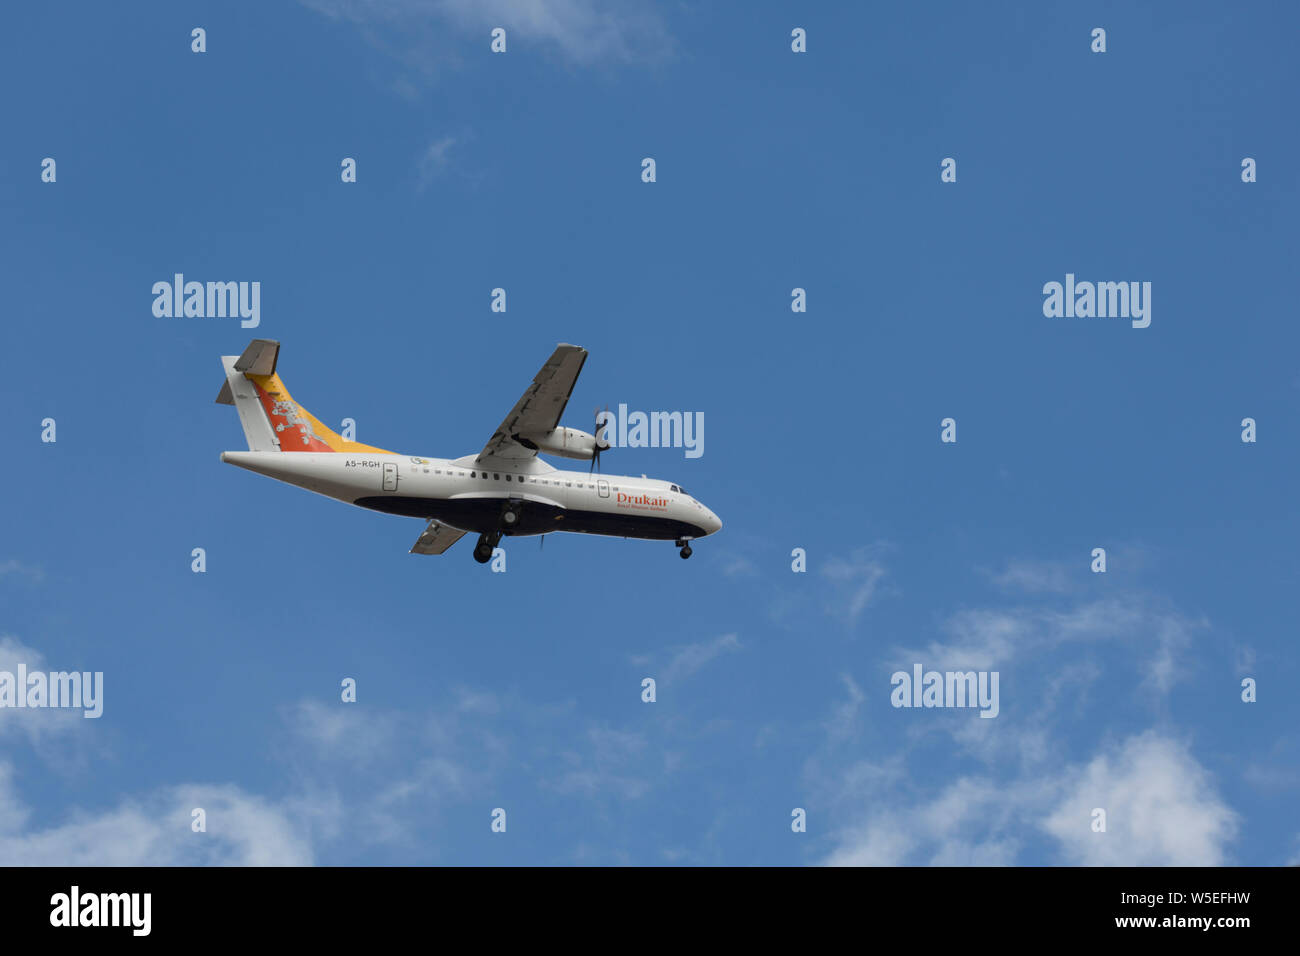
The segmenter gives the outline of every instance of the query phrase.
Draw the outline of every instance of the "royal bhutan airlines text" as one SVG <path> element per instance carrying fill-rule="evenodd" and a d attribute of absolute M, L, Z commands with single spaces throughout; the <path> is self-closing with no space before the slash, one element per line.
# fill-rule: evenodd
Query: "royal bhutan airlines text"
<path fill-rule="evenodd" d="M 670 501 L 661 497 L 653 497 L 646 495 L 635 495 L 619 492 L 617 496 L 617 504 L 621 507 L 629 507 L 639 509 L 663 510 L 668 507 Z"/>

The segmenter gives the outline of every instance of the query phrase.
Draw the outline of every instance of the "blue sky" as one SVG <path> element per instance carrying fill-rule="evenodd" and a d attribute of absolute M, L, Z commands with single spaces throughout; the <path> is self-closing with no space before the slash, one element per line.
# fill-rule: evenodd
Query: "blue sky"
<path fill-rule="evenodd" d="M 104 671 L 104 716 L 0 709 L 0 863 L 1279 864 L 1300 859 L 1297 599 L 1295 235 L 1295 7 L 1285 4 L 822 4 L 598 3 L 594 0 L 253 3 L 30 4 L 5 11 L 0 76 L 12 92 L 0 160 L 1 247 L 8 298 L 0 434 L 8 451 L 0 554 L 0 668 Z M 703 412 L 706 450 L 613 449 L 604 470 L 679 480 L 726 525 L 683 563 L 668 543 L 564 536 L 508 542 L 504 575 L 473 563 L 466 541 L 441 558 L 408 555 L 421 523 L 350 508 L 218 463 L 220 451 L 245 447 L 234 410 L 215 404 L 221 365 L 255 336 L 282 340 L 279 370 L 295 398 L 331 426 L 353 417 L 359 440 L 405 453 L 456 457 L 479 449 L 558 341 L 590 349 L 565 424 L 587 429 L 596 406 Z M 151 286 L 180 272 L 193 279 L 261 282 L 261 323 L 153 316 Z M 892 707 L 890 674 L 912 668 L 998 671 L 1001 713 Z M 1044 283 L 1079 280 L 1151 282 L 1152 324 L 1043 316 Z M 191 808 L 207 810 L 207 833 L 190 832 Z M 340 182 L 342 158 L 357 159 L 357 183 Z M 488 50 L 495 26 L 507 29 L 507 53 Z M 494 287 L 507 289 L 508 312 L 489 311 Z M 790 51 L 792 28 L 807 29 L 807 53 Z M 207 52 L 190 52 L 192 28 L 207 29 Z M 340 701 L 342 678 L 357 680 L 357 703 Z M 1090 52 L 1092 28 L 1107 30 L 1107 52 Z M 793 288 L 807 289 L 807 313 L 790 311 Z M 1095 547 L 1107 549 L 1107 573 L 1089 571 Z M 1242 183 L 1242 158 L 1257 160 L 1258 182 Z M 957 160 L 957 182 L 939 181 L 944 157 Z M 645 676 L 659 681 L 656 703 L 640 700 Z M 957 420 L 957 443 L 939 441 L 945 417 Z M 792 809 L 807 810 L 807 833 L 791 832 Z M 507 833 L 490 832 L 495 807 L 507 810 Z M 656 159 L 657 182 L 641 182 L 642 158 Z"/>

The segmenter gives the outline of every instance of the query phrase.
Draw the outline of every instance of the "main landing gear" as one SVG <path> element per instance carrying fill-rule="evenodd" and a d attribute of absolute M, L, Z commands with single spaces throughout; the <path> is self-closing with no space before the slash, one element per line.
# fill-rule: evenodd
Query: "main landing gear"
<path fill-rule="evenodd" d="M 688 540 L 684 538 L 681 538 L 676 541 L 676 545 L 680 550 L 680 557 L 683 559 L 689 559 L 692 553 L 693 553 Z"/>
<path fill-rule="evenodd" d="M 475 560 L 481 564 L 488 563 L 492 558 L 493 552 L 499 542 L 501 535 L 500 530 L 488 533 L 481 534 L 473 552 Z"/>
<path fill-rule="evenodd" d="M 491 560 L 493 551 L 499 542 L 502 534 L 510 532 L 518 526 L 522 510 L 522 501 L 514 498 L 505 503 L 499 518 L 499 528 L 493 531 L 481 534 L 473 553 L 476 561 L 482 564 L 487 563 Z"/>

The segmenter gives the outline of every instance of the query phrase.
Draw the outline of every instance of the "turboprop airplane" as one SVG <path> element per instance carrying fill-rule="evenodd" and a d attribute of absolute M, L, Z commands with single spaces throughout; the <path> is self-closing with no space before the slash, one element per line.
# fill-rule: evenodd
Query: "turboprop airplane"
<path fill-rule="evenodd" d="M 560 344 L 480 452 L 455 459 L 406 456 L 341 438 L 293 400 L 276 372 L 280 342 L 255 338 L 240 356 L 222 356 L 227 379 L 215 401 L 236 406 L 250 450 L 222 452 L 221 461 L 351 504 L 386 513 L 421 518 L 428 522 L 410 553 L 442 554 L 468 532 L 480 535 L 473 553 L 476 561 L 487 564 L 502 536 L 544 535 L 558 531 L 674 541 L 683 560 L 692 556 L 691 541 L 719 531 L 721 522 L 716 515 L 677 484 L 661 480 L 591 473 L 607 443 L 600 424 L 601 437 L 558 425 L 588 352 L 569 344 Z M 593 462 L 588 474 L 558 470 L 537 457 L 541 453 Z"/>

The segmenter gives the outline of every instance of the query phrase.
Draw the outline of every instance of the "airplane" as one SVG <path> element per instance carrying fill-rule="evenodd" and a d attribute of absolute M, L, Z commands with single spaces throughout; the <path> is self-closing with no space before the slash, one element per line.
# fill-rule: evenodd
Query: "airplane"
<path fill-rule="evenodd" d="M 502 536 L 524 536 L 566 532 L 674 541 L 683 560 L 692 556 L 691 541 L 717 532 L 723 526 L 717 515 L 673 481 L 592 473 L 608 443 L 598 414 L 597 436 L 559 424 L 588 352 L 579 346 L 560 344 L 480 452 L 454 459 L 402 455 L 342 438 L 293 400 L 276 371 L 280 342 L 255 338 L 239 356 L 222 356 L 226 378 L 216 402 L 236 406 L 249 450 L 222 452 L 220 461 L 345 502 L 383 513 L 421 518 L 428 522 L 409 553 L 442 555 L 468 532 L 480 535 L 472 555 L 480 563 L 489 563 Z M 558 470 L 538 457 L 542 453 L 592 462 L 588 473 Z"/>

